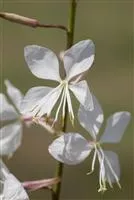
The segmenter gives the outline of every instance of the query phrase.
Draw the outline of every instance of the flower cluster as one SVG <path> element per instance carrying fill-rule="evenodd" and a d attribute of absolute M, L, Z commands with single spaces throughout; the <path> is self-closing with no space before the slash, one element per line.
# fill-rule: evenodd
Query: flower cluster
<path fill-rule="evenodd" d="M 10 156 L 17 150 L 21 143 L 22 133 L 22 127 L 24 123 L 27 126 L 36 121 L 37 122 L 47 128 L 47 125 L 45 120 L 52 116 L 52 111 L 57 104 L 57 109 L 53 121 L 52 126 L 48 126 L 51 133 L 56 133 L 53 125 L 60 119 L 64 122 L 66 111 L 66 105 L 67 107 L 72 125 L 74 125 L 75 114 L 73 110 L 72 99 L 72 94 L 74 95 L 80 104 L 77 117 L 81 126 L 87 130 L 91 137 L 89 140 L 85 139 L 80 133 L 69 132 L 63 133 L 60 131 L 57 135 L 57 137 L 48 148 L 49 153 L 57 160 L 68 165 L 75 165 L 80 163 L 83 161 L 93 152 L 93 158 L 91 166 L 91 170 L 88 174 L 92 173 L 94 171 L 96 160 L 98 157 L 99 167 L 99 187 L 98 191 L 104 192 L 107 188 L 107 181 L 112 188 L 115 181 L 121 188 L 119 181 L 120 179 L 120 171 L 119 162 L 117 154 L 111 151 L 107 151 L 102 148 L 103 143 L 119 143 L 130 120 L 130 113 L 125 111 L 117 112 L 110 116 L 106 122 L 106 127 L 103 134 L 98 138 L 101 127 L 104 121 L 104 117 L 102 109 L 95 96 L 90 91 L 86 80 L 83 80 L 85 74 L 92 65 L 94 61 L 95 50 L 94 43 L 90 40 L 85 40 L 79 42 L 64 52 L 61 61 L 49 48 L 41 47 L 36 45 L 26 46 L 24 50 L 24 54 L 26 62 L 31 72 L 38 78 L 55 81 L 59 84 L 54 88 L 46 86 L 33 87 L 27 92 L 25 96 L 7 80 L 5 82 L 8 97 L 11 103 L 9 103 L 6 97 L 2 92 L 0 95 L 0 108 L 1 106 L 0 117 L 0 121 L 11 121 L 11 123 L 2 127 L 0 130 L 0 156 L 6 155 Z M 0 161 L 1 169 L 1 182 L 3 189 L 1 196 L 5 199 L 20 199 L 27 200 L 29 199 L 22 185 L 6 168 L 2 161 Z M 60 62 L 61 62 L 64 67 L 64 77 L 62 78 L 59 70 Z M 42 182 L 39 183 L 38 188 L 42 187 Z"/>

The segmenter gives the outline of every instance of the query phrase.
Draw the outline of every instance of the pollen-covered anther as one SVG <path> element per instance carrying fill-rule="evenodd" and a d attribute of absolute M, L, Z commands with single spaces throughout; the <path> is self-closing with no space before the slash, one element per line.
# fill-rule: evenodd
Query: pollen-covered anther
<path fill-rule="evenodd" d="M 107 192 L 107 188 L 102 186 L 98 189 L 98 192 L 101 192 L 103 194 L 106 190 Z"/>

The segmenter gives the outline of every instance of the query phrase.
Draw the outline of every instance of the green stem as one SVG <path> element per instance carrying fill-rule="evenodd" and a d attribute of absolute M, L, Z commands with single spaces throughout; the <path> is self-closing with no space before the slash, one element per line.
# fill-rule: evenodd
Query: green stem
<path fill-rule="evenodd" d="M 77 0 L 70 0 L 70 7 L 69 20 L 68 24 L 67 39 L 66 49 L 70 48 L 73 44 L 74 36 L 75 20 L 76 12 Z M 63 172 L 64 164 L 60 162 L 58 162 L 57 165 L 56 170 L 56 174 L 55 176 L 60 178 L 61 181 L 57 184 L 55 186 L 52 191 L 52 200 L 59 200 L 60 196 L 61 186 L 62 182 Z M 67 103 L 66 104 L 65 111 L 66 109 L 64 123 L 62 129 L 63 132 L 66 132 L 67 120 L 68 116 L 68 112 Z"/>
<path fill-rule="evenodd" d="M 70 7 L 69 20 L 68 24 L 67 39 L 67 49 L 71 47 L 73 44 L 74 38 L 74 34 L 75 22 L 76 10 L 77 2 L 76 1 L 78 0 L 71 0 L 70 3 Z"/>

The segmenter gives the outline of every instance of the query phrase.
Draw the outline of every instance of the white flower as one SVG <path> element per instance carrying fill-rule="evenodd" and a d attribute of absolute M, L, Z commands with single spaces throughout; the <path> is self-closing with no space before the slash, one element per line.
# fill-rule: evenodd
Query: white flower
<path fill-rule="evenodd" d="M 21 183 L 16 178 L 13 174 L 11 174 L 5 165 L 2 161 L 1 159 L 0 162 L 0 186 L 1 190 L 0 195 L 0 199 L 5 200 L 29 200 L 29 198 Z"/>
<path fill-rule="evenodd" d="M 130 113 L 126 112 L 118 112 L 114 114 L 108 118 L 106 127 L 103 134 L 100 139 L 97 140 L 97 136 L 98 134 L 104 119 L 102 110 L 96 98 L 93 96 L 94 109 L 92 111 L 86 110 L 84 108 L 81 104 L 78 114 L 78 118 L 81 125 L 88 131 L 91 136 L 93 140 L 91 141 L 86 140 L 85 138 L 78 133 L 66 133 L 61 136 L 52 142 L 48 149 L 50 154 L 56 159 L 61 162 L 68 164 L 73 165 L 77 164 L 83 161 L 89 155 L 92 150 L 94 150 L 94 154 L 92 163 L 91 172 L 87 174 L 89 174 L 94 171 L 95 162 L 97 157 L 99 162 L 100 167 L 99 174 L 99 183 L 100 187 L 98 191 L 102 191 L 102 192 L 106 190 L 106 180 L 112 188 L 112 182 L 117 182 L 120 188 L 119 182 L 120 172 L 118 157 L 115 152 L 109 151 L 104 151 L 100 145 L 106 142 L 109 143 L 118 143 L 121 139 L 130 119 Z"/>
<path fill-rule="evenodd" d="M 87 84 L 85 80 L 80 81 L 82 76 L 91 66 L 94 60 L 94 43 L 90 40 L 85 40 L 76 44 L 66 51 L 64 52 L 63 59 L 63 63 L 66 75 L 63 81 L 60 76 L 59 69 L 59 64 L 58 59 L 54 53 L 48 48 L 42 47 L 35 45 L 25 46 L 24 53 L 25 59 L 29 68 L 34 75 L 39 78 L 53 80 L 58 82 L 60 84 L 56 88 L 46 87 L 34 87 L 29 90 L 24 98 L 22 105 L 22 109 L 23 113 L 31 112 L 33 116 L 41 117 L 44 115 L 50 116 L 51 112 L 59 98 L 61 97 L 55 118 L 55 122 L 57 120 L 59 113 L 62 107 L 62 117 L 64 120 L 65 112 L 65 105 L 67 101 L 67 103 L 71 121 L 73 124 L 74 116 L 70 94 L 71 90 L 75 96 L 82 105 L 87 109 L 93 109 L 92 97 Z"/>
<path fill-rule="evenodd" d="M 25 119 L 26 123 L 30 122 L 31 118 L 29 116 L 25 116 L 21 115 L 20 106 L 23 96 L 20 91 L 16 88 L 7 80 L 6 79 L 5 83 L 7 90 L 8 97 L 12 104 L 9 103 L 6 97 L 3 93 L 0 93 L 0 121 L 6 122 L 4 121 L 12 122 L 9 124 L 7 124 L 3 126 L 0 130 L 0 155 L 12 155 L 21 144 L 22 134 L 22 123 Z"/>

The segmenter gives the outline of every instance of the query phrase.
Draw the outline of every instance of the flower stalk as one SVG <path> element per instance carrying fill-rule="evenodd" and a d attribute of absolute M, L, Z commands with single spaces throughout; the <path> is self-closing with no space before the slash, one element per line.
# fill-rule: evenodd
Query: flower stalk
<path fill-rule="evenodd" d="M 76 0 L 70 0 L 70 6 L 68 26 L 67 36 L 67 40 L 66 49 L 70 48 L 73 44 L 74 36 L 75 20 L 76 14 L 76 8 L 77 4 Z M 59 200 L 60 198 L 60 194 L 62 181 L 63 173 L 64 164 L 60 162 L 57 163 L 57 164 L 55 176 L 60 178 L 61 181 L 57 183 L 54 187 L 52 191 L 52 200 Z M 68 115 L 68 110 L 67 103 L 66 101 L 65 110 L 65 114 L 64 121 L 62 125 L 62 131 L 65 132 L 66 132 L 67 121 Z"/>

